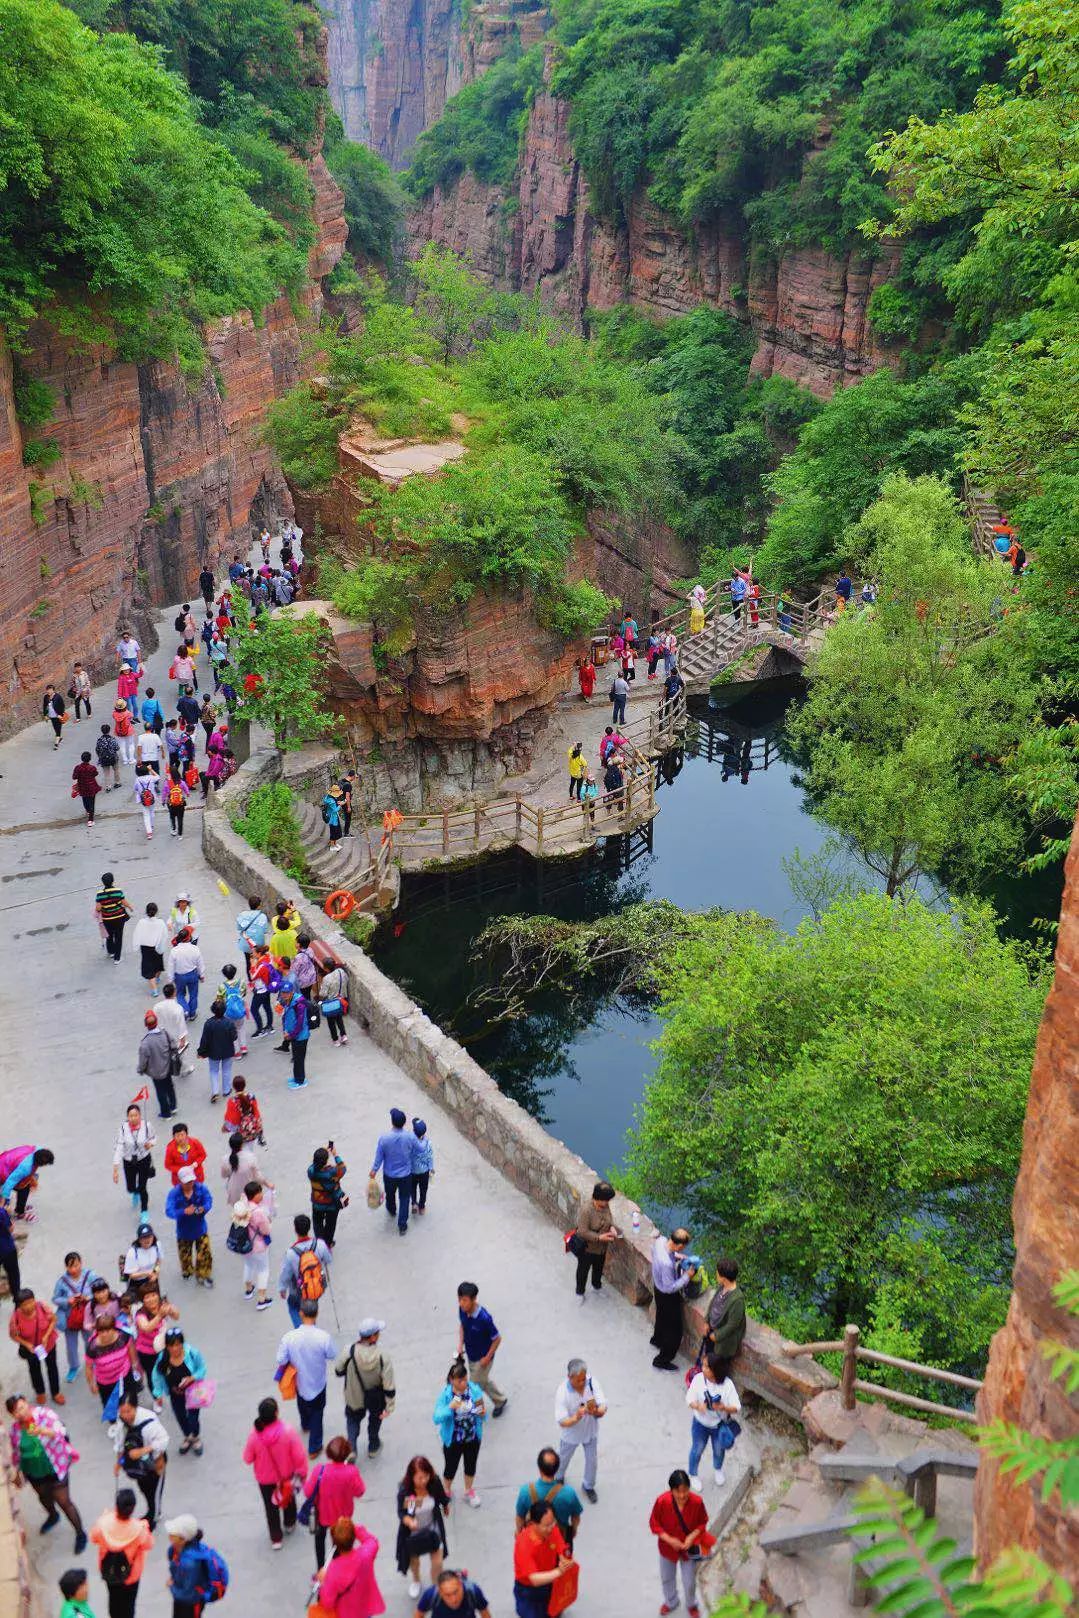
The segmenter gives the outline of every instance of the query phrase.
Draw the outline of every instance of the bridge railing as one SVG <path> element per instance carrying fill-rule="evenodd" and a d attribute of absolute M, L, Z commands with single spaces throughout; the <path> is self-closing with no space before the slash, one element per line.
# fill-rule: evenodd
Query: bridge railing
<path fill-rule="evenodd" d="M 840 1340 L 786 1346 L 783 1351 L 789 1358 L 832 1352 L 842 1352 L 841 1399 L 844 1410 L 854 1410 L 859 1392 L 869 1399 L 886 1400 L 917 1411 L 948 1416 L 956 1420 L 974 1423 L 977 1419 L 973 1412 L 911 1395 L 859 1378 L 857 1373 L 859 1361 L 894 1369 L 976 1393 L 982 1388 L 982 1381 L 939 1368 L 885 1354 L 861 1346 L 859 1326 L 848 1323 Z"/>

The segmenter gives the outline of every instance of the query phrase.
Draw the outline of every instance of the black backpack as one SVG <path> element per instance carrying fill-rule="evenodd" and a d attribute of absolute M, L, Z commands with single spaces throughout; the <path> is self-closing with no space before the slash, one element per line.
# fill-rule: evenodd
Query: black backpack
<path fill-rule="evenodd" d="M 186 615 L 180 612 L 174 621 L 174 629 L 178 632 L 182 632 L 186 625 Z"/>
<path fill-rule="evenodd" d="M 126 1585 L 132 1570 L 131 1561 L 124 1550 L 109 1550 L 102 1556 L 100 1564 L 100 1574 L 107 1587 L 120 1587 Z"/>

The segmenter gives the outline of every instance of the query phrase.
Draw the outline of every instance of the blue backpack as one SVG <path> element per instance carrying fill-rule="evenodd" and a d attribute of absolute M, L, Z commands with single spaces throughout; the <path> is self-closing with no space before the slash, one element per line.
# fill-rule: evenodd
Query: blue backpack
<path fill-rule="evenodd" d="M 238 987 L 230 987 L 227 993 L 225 1003 L 225 1016 L 231 1019 L 239 1020 L 245 1017 L 246 1011 L 244 996 Z"/>
<path fill-rule="evenodd" d="M 227 1563 L 216 1549 L 204 1544 L 198 1547 L 206 1569 L 205 1580 L 200 1579 L 197 1598 L 198 1605 L 207 1605 L 222 1599 L 227 1591 L 229 1580 L 229 1571 Z"/>

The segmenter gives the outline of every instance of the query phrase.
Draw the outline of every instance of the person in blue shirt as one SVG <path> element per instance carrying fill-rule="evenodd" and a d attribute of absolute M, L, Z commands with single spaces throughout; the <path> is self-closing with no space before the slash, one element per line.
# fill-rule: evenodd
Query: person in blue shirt
<path fill-rule="evenodd" d="M 516 1526 L 519 1533 L 528 1521 L 530 1507 L 538 1501 L 544 1501 L 551 1505 L 568 1548 L 572 1552 L 574 1538 L 583 1512 L 583 1505 L 575 1490 L 566 1483 L 558 1481 L 559 1453 L 546 1446 L 537 1457 L 538 1479 L 533 1483 L 521 1485 L 516 1502 Z"/>
<path fill-rule="evenodd" d="M 417 1117 L 412 1119 L 412 1128 L 415 1139 L 412 1150 L 411 1164 L 412 1172 L 412 1211 L 417 1214 L 424 1214 L 430 1178 L 434 1171 L 434 1156 L 431 1144 L 427 1137 L 427 1127 L 425 1121 Z"/>
<path fill-rule="evenodd" d="M 396 1106 L 390 1111 L 391 1130 L 380 1135 L 369 1177 L 374 1181 L 381 1167 L 383 1173 L 386 1213 L 392 1217 L 396 1215 L 399 1232 L 403 1236 L 407 1231 L 412 1188 L 412 1158 L 416 1139 L 411 1129 L 406 1128 L 407 1121 L 406 1114 Z"/>
<path fill-rule="evenodd" d="M 280 991 L 280 1003 L 282 1007 L 281 1029 L 288 1046 L 292 1063 L 292 1075 L 288 1082 L 289 1089 L 306 1087 L 306 1058 L 310 1032 L 307 1003 L 303 995 L 298 992 L 294 979 L 286 978 L 282 983 Z"/>
<path fill-rule="evenodd" d="M 459 1284 L 457 1291 L 460 1323 L 458 1352 L 467 1358 L 470 1373 L 475 1381 L 489 1394 L 493 1406 L 492 1415 L 495 1419 L 502 1415 L 508 1399 L 491 1377 L 491 1366 L 502 1339 L 490 1313 L 478 1304 L 478 1287 L 474 1282 L 466 1281 Z"/>
<path fill-rule="evenodd" d="M 447 1496 L 452 1496 L 452 1487 L 459 1465 L 463 1461 L 465 1499 L 471 1507 L 478 1508 L 481 1502 L 474 1486 L 482 1437 L 486 1405 L 482 1388 L 470 1377 L 465 1362 L 459 1358 L 451 1367 L 434 1409 L 433 1420 L 438 1430 L 444 1453 L 443 1482 Z"/>
<path fill-rule="evenodd" d="M 323 1448 L 323 1428 L 329 1367 L 337 1357 L 337 1349 L 332 1337 L 318 1325 L 318 1302 L 304 1298 L 300 1304 L 301 1325 L 282 1336 L 277 1353 L 275 1378 L 278 1382 L 290 1364 L 296 1373 L 296 1398 L 301 1427 L 307 1438 L 309 1458 L 315 1459 Z"/>
<path fill-rule="evenodd" d="M 179 1169 L 178 1182 L 168 1193 L 165 1207 L 166 1215 L 176 1222 L 177 1242 L 182 1277 L 186 1280 L 194 1272 L 198 1286 L 212 1287 L 212 1249 L 205 1216 L 213 1206 L 213 1197 L 205 1184 L 198 1182 L 196 1168 L 188 1165 Z"/>
<path fill-rule="evenodd" d="M 140 713 L 143 723 L 150 726 L 156 734 L 160 734 L 165 724 L 165 715 L 160 703 L 155 694 L 154 688 L 148 686 L 140 707 Z"/>
<path fill-rule="evenodd" d="M 197 1457 L 202 1455 L 200 1408 L 188 1408 L 186 1393 L 189 1386 L 206 1378 L 206 1363 L 199 1350 L 186 1341 L 184 1332 L 176 1325 L 166 1329 L 163 1348 L 154 1363 L 150 1378 L 150 1388 L 154 1398 L 162 1402 L 167 1395 L 183 1438 L 178 1452 L 184 1454 L 193 1449 Z"/>
<path fill-rule="evenodd" d="M 741 609 L 746 596 L 748 587 L 746 577 L 737 571 L 732 574 L 730 586 L 730 591 L 733 615 L 736 622 L 740 621 Z"/>

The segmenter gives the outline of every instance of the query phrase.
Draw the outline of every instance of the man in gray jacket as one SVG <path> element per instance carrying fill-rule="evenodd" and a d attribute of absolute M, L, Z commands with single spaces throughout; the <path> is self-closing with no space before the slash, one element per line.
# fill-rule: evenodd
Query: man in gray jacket
<path fill-rule="evenodd" d="M 150 1078 L 154 1086 L 159 1106 L 159 1117 L 166 1120 L 177 1112 L 177 1102 L 172 1073 L 173 1054 L 177 1047 L 168 1033 L 159 1026 L 156 1011 L 148 1010 L 143 1018 L 146 1030 L 138 1048 L 137 1072 Z"/>
<path fill-rule="evenodd" d="M 394 1411 L 395 1399 L 395 1383 L 392 1362 L 379 1347 L 379 1337 L 386 1323 L 368 1316 L 360 1323 L 357 1340 L 337 1357 L 334 1368 L 337 1375 L 344 1378 L 346 1430 L 349 1443 L 354 1452 L 358 1447 L 359 1433 L 366 1413 L 368 1419 L 368 1455 L 374 1456 L 381 1449 L 380 1429 L 383 1419 Z"/>

